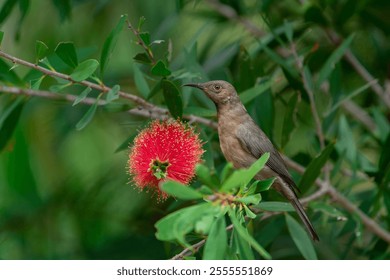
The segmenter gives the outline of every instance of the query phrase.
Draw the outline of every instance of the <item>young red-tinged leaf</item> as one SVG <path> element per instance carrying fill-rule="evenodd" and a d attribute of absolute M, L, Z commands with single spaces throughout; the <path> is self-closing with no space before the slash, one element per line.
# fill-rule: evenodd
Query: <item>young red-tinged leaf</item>
<path fill-rule="evenodd" d="M 175 181 L 168 181 L 164 182 L 161 188 L 162 190 L 168 194 L 178 198 L 179 199 L 188 200 L 199 199 L 203 197 L 203 195 L 199 192 L 195 190 L 188 186 L 187 186 Z"/>
<path fill-rule="evenodd" d="M 44 42 L 40 41 L 36 41 L 36 47 L 35 51 L 36 55 L 36 63 L 37 63 L 46 56 L 47 52 L 48 52 L 48 48 L 46 44 Z"/>
<path fill-rule="evenodd" d="M 97 60 L 93 59 L 89 59 L 84 61 L 78 65 L 70 76 L 74 81 L 79 82 L 85 80 L 91 76 L 96 70 L 99 65 L 99 63 Z"/>
<path fill-rule="evenodd" d="M 78 104 L 84 100 L 92 89 L 89 87 L 86 88 L 77 96 L 72 105 L 73 106 L 77 105 Z"/>
<path fill-rule="evenodd" d="M 106 101 L 109 102 L 110 102 L 119 98 L 120 85 L 119 87 L 119 85 L 115 85 L 107 92 Z"/>
<path fill-rule="evenodd" d="M 170 75 L 171 73 L 171 71 L 170 71 L 162 60 L 160 60 L 152 67 L 151 72 L 152 74 L 157 76 L 161 76 L 165 77 Z"/>
<path fill-rule="evenodd" d="M 95 102 L 88 110 L 85 114 L 76 125 L 76 130 L 81 130 L 87 126 L 93 118 L 93 117 L 95 114 L 98 104 L 99 98 L 97 98 Z"/>
<path fill-rule="evenodd" d="M 73 43 L 74 42 L 60 42 L 55 49 L 55 52 L 58 57 L 64 62 L 71 67 L 74 68 L 78 65 L 78 60 L 75 47 Z"/>
<path fill-rule="evenodd" d="M 176 119 L 182 117 L 183 111 L 183 106 L 182 97 L 176 85 L 172 82 L 168 80 L 164 79 L 162 82 L 163 95 L 167 106 L 172 117 Z"/>
<path fill-rule="evenodd" d="M 215 219 L 212 225 L 208 236 L 206 242 L 205 247 L 203 253 L 203 260 L 223 260 L 224 258 L 227 247 L 227 235 L 226 226 L 225 215 L 221 215 Z"/>
<path fill-rule="evenodd" d="M 286 221 L 288 229 L 293 240 L 298 249 L 306 260 L 316 260 L 318 259 L 314 248 L 310 238 L 306 232 L 300 224 L 293 218 L 290 215 L 286 214 Z"/>
<path fill-rule="evenodd" d="M 127 18 L 127 15 L 122 15 L 119 21 L 115 27 L 111 32 L 105 41 L 103 47 L 100 60 L 100 72 L 102 76 L 107 65 L 118 40 L 120 32 L 122 31 L 124 25 Z"/>

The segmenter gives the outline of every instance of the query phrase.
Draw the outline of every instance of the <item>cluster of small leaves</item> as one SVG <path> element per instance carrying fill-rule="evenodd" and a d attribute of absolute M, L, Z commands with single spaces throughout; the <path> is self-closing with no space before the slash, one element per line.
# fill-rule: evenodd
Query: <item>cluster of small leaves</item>
<path fill-rule="evenodd" d="M 263 204 L 268 205 L 268 211 L 285 211 L 285 204 L 277 202 L 262 202 L 261 192 L 268 190 L 272 185 L 274 178 L 262 181 L 255 181 L 251 183 L 252 179 L 264 166 L 269 157 L 267 152 L 249 168 L 233 171 L 231 164 L 227 164 L 221 172 L 220 180 L 216 175 L 210 177 L 210 171 L 205 165 L 198 165 L 197 170 L 198 179 L 203 183 L 197 190 L 173 181 L 168 181 L 163 184 L 162 190 L 178 199 L 184 200 L 199 201 L 194 205 L 180 209 L 168 215 L 156 223 L 157 232 L 156 237 L 163 241 L 174 241 L 187 248 L 192 248 L 188 237 L 192 237 L 192 242 L 197 238 L 206 239 L 202 255 L 202 259 L 255 259 L 253 250 L 265 259 L 270 259 L 271 255 L 263 248 L 249 232 L 248 227 L 250 221 L 258 216 L 251 208 L 257 210 L 261 209 Z M 288 226 L 294 240 L 305 258 L 316 259 L 316 254 L 309 238 L 300 224 L 289 215 L 287 216 Z M 226 225 L 231 222 L 231 226 Z"/>

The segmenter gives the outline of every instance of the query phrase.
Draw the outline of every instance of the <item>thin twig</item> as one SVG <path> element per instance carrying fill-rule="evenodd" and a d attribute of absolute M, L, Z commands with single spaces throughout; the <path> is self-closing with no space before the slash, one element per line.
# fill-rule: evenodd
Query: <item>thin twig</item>
<path fill-rule="evenodd" d="M 150 48 L 150 47 L 146 45 L 143 39 L 141 38 L 140 31 L 134 28 L 130 22 L 129 20 L 126 20 L 128 27 L 133 33 L 136 36 L 137 40 L 137 44 L 141 46 L 145 51 L 149 58 L 152 63 L 152 64 L 156 64 L 156 61 L 154 57 L 153 53 Z"/>

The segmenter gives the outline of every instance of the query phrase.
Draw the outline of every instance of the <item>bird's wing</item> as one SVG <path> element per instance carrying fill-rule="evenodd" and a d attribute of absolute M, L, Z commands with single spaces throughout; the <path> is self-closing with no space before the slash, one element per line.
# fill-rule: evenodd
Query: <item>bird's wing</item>
<path fill-rule="evenodd" d="M 261 129 L 251 120 L 239 125 L 236 131 L 236 135 L 242 147 L 245 149 L 256 158 L 258 158 L 266 152 L 270 152 L 270 157 L 267 162 L 267 166 L 275 172 L 280 175 L 283 180 L 289 185 L 293 187 L 299 191 L 296 185 L 288 171 L 282 158 L 269 139 Z"/>

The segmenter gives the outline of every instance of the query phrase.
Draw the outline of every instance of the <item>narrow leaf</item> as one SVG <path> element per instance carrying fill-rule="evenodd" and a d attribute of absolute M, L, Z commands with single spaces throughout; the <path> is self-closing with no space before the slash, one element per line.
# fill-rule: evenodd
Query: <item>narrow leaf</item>
<path fill-rule="evenodd" d="M 111 32 L 105 41 L 103 47 L 100 60 L 101 64 L 100 65 L 100 72 L 102 76 L 106 67 L 118 40 L 120 32 L 122 31 L 124 25 L 127 18 L 127 15 L 122 15 L 119 21 L 115 27 Z"/>
<path fill-rule="evenodd" d="M 40 41 L 36 41 L 36 63 L 37 63 L 46 56 L 47 52 L 48 52 L 48 48 L 46 44 L 44 42 Z"/>
<path fill-rule="evenodd" d="M 288 229 L 293 240 L 298 249 L 306 260 L 316 260 L 318 259 L 314 248 L 310 238 L 306 232 L 300 224 L 293 218 L 289 215 L 287 213 L 286 217 L 286 221 Z"/>
<path fill-rule="evenodd" d="M 320 71 L 319 74 L 317 82 L 317 86 L 320 86 L 329 76 L 333 70 L 335 66 L 336 63 L 340 60 L 347 50 L 352 42 L 354 38 L 355 34 L 351 34 L 348 38 L 344 40 L 340 46 L 332 53 L 323 66 Z"/>
<path fill-rule="evenodd" d="M 79 82 L 84 80 L 90 77 L 95 71 L 99 65 L 99 63 L 97 60 L 93 59 L 89 59 L 84 61 L 78 65 L 70 76 L 74 81 Z"/>
<path fill-rule="evenodd" d="M 298 185 L 302 191 L 303 192 L 311 187 L 314 182 L 319 175 L 323 166 L 324 166 L 328 159 L 335 145 L 335 143 L 331 143 L 321 152 L 322 153 L 312 160 L 306 169 Z"/>
<path fill-rule="evenodd" d="M 74 42 L 62 42 L 57 45 L 57 46 L 55 50 L 56 55 L 64 62 L 71 67 L 74 68 L 78 65 L 78 60 L 75 47 L 73 43 Z"/>
<path fill-rule="evenodd" d="M 94 117 L 98 104 L 98 100 L 100 99 L 96 99 L 95 103 L 91 106 L 85 114 L 76 125 L 76 130 L 81 130 L 87 126 L 93 118 L 93 115 Z"/>
<path fill-rule="evenodd" d="M 74 101 L 72 105 L 73 106 L 74 106 L 78 104 L 84 100 L 92 89 L 89 87 L 88 87 L 84 89 L 77 97 Z"/>
<path fill-rule="evenodd" d="M 295 211 L 293 207 L 290 203 L 282 202 L 278 202 L 274 201 L 276 202 L 263 202 L 254 207 L 266 211 L 274 212 L 278 212 Z"/>
<path fill-rule="evenodd" d="M 252 204 L 255 205 L 259 204 L 261 200 L 261 194 L 257 193 L 257 194 L 241 197 L 240 197 L 236 199 L 237 201 L 245 204 L 248 205 Z"/>
<path fill-rule="evenodd" d="M 268 80 L 251 88 L 240 93 L 240 100 L 241 100 L 243 104 L 247 104 L 255 98 L 270 89 L 272 84 L 270 80 Z"/>
<path fill-rule="evenodd" d="M 270 154 L 269 153 L 265 153 L 254 163 L 253 163 L 251 167 L 247 169 L 241 169 L 236 171 L 225 181 L 221 187 L 221 191 L 224 192 L 228 192 L 232 189 L 238 187 L 244 186 L 248 184 L 255 175 L 263 168 L 266 163 L 268 159 Z"/>
<path fill-rule="evenodd" d="M 171 71 L 170 71 L 162 60 L 160 60 L 152 67 L 151 72 L 153 75 L 166 77 L 167 76 L 171 74 Z"/>
<path fill-rule="evenodd" d="M 119 98 L 120 85 L 119 87 L 119 85 L 115 85 L 107 92 L 106 101 L 109 102 L 110 102 Z"/>
<path fill-rule="evenodd" d="M 203 260 L 223 260 L 224 258 L 227 247 L 227 235 L 226 226 L 225 215 L 221 215 L 214 221 L 211 227 L 205 246 L 203 254 Z"/>
<path fill-rule="evenodd" d="M 180 199 L 187 200 L 199 199 L 203 197 L 203 195 L 197 191 L 188 186 L 187 186 L 175 181 L 167 181 L 165 182 L 164 182 L 161 188 L 162 190 L 168 194 L 176 197 Z"/>
<path fill-rule="evenodd" d="M 133 67 L 134 74 L 134 78 L 135 84 L 138 90 L 145 99 L 148 95 L 150 91 L 149 85 L 148 84 L 143 73 L 142 72 L 139 68 L 137 64 L 134 64 Z"/>
<path fill-rule="evenodd" d="M 16 98 L 9 107 L 2 115 L 0 121 L 0 152 L 5 148 L 9 140 L 12 136 L 17 124 L 22 111 L 24 105 L 23 98 Z"/>
<path fill-rule="evenodd" d="M 164 79 L 162 82 L 163 95 L 167 106 L 169 110 L 169 111 L 173 118 L 181 118 L 183 113 L 183 104 L 182 97 L 176 85 L 172 82 Z"/>
<path fill-rule="evenodd" d="M 270 254 L 249 234 L 246 228 L 240 223 L 238 217 L 237 219 L 235 210 L 230 208 L 229 211 L 229 216 L 233 224 L 235 232 L 236 230 L 239 236 L 250 244 L 252 248 L 256 250 L 262 257 L 266 259 L 270 259 L 272 258 Z"/>
<path fill-rule="evenodd" d="M 4 32 L 2 31 L 0 31 L 0 47 L 2 42 L 4 36 Z"/>

